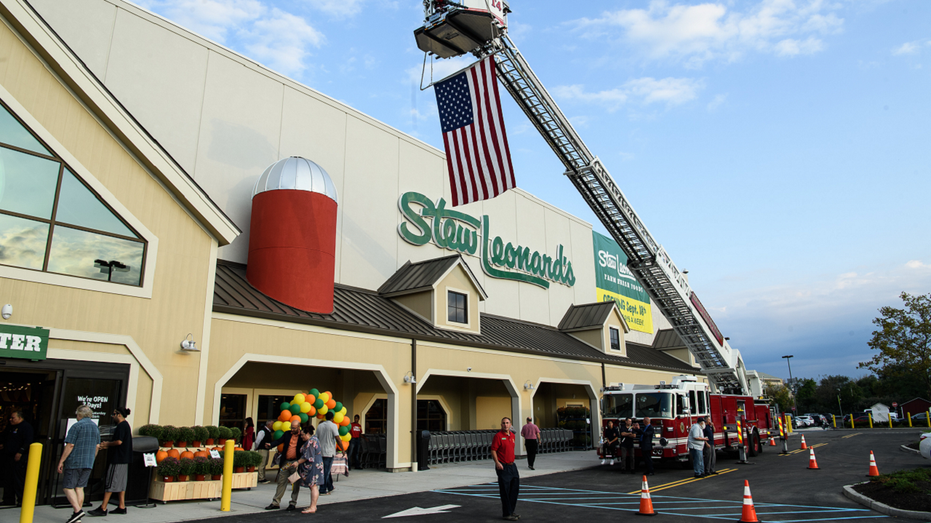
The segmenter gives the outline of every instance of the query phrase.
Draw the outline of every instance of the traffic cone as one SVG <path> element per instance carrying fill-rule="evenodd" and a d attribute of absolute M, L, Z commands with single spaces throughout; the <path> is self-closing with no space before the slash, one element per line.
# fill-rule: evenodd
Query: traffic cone
<path fill-rule="evenodd" d="M 651 516 L 656 515 L 653 509 L 651 497 L 650 496 L 648 484 L 645 474 L 642 478 L 642 484 L 640 504 L 638 515 Z"/>
<path fill-rule="evenodd" d="M 878 470 L 873 452 L 872 450 L 870 453 L 870 460 L 869 471 L 868 476 L 871 477 L 880 475 Z"/>
<path fill-rule="evenodd" d="M 801 445 L 800 449 L 803 450 L 807 449 L 809 448 L 806 443 L 804 435 L 802 435 L 801 438 Z"/>
<path fill-rule="evenodd" d="M 809 464 L 808 469 L 819 469 L 819 468 L 816 461 L 815 454 L 813 448 L 810 448 L 810 460 Z"/>
<path fill-rule="evenodd" d="M 746 479 L 745 481 L 743 499 L 742 516 L 738 523 L 759 523 L 755 510 L 748 482 Z"/>
<path fill-rule="evenodd" d="M 776 446 L 775 439 L 774 437 L 770 436 L 769 441 L 769 446 Z"/>

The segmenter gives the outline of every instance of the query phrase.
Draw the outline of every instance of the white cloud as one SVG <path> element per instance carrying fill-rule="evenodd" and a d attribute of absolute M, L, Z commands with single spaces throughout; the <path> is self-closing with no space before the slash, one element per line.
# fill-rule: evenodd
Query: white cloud
<path fill-rule="evenodd" d="M 904 265 L 910 269 L 927 270 L 931 269 L 931 264 L 925 264 L 919 260 L 911 260 Z"/>
<path fill-rule="evenodd" d="M 350 17 L 359 13 L 363 4 L 363 0 L 306 0 L 312 7 L 334 17 Z"/>
<path fill-rule="evenodd" d="M 644 48 L 649 58 L 682 60 L 689 66 L 699 66 L 711 59 L 734 60 L 748 52 L 774 53 L 786 56 L 819 52 L 824 45 L 814 35 L 834 34 L 842 31 L 844 21 L 831 11 L 836 5 L 817 0 L 795 2 L 791 0 L 764 0 L 743 11 L 737 10 L 745 3 L 705 3 L 696 5 L 672 4 L 664 0 L 652 0 L 647 9 L 635 9 L 606 12 L 596 19 L 583 18 L 569 23 L 593 38 L 620 38 L 631 44 Z"/>
<path fill-rule="evenodd" d="M 712 101 L 707 104 L 707 109 L 709 112 L 713 112 L 725 102 L 727 98 L 728 94 L 717 94 Z"/>
<path fill-rule="evenodd" d="M 183 27 L 219 43 L 225 43 L 228 33 L 238 31 L 263 15 L 267 8 L 258 0 L 139 0 L 138 3 L 143 7 L 158 13 Z"/>
<path fill-rule="evenodd" d="M 248 32 L 248 42 L 245 46 L 249 56 L 275 70 L 288 75 L 294 75 L 304 70 L 304 59 L 308 54 L 306 50 L 309 47 L 319 47 L 324 40 L 324 35 L 312 27 L 302 18 L 275 8 L 267 18 L 256 20 Z"/>
<path fill-rule="evenodd" d="M 931 40 L 923 41 L 919 40 L 917 41 L 909 42 L 905 43 L 898 47 L 892 50 L 892 55 L 899 55 L 916 54 L 920 52 L 922 46 L 931 46 Z"/>
<path fill-rule="evenodd" d="M 610 112 L 614 112 L 629 102 L 634 101 L 646 105 L 654 103 L 664 103 L 669 106 L 681 104 L 697 98 L 697 93 L 703 86 L 703 81 L 686 78 L 672 78 L 656 79 L 649 77 L 645 77 L 628 81 L 619 88 L 594 92 L 588 92 L 583 85 L 556 86 L 552 91 L 554 96 L 559 100 L 574 100 L 597 105 Z"/>

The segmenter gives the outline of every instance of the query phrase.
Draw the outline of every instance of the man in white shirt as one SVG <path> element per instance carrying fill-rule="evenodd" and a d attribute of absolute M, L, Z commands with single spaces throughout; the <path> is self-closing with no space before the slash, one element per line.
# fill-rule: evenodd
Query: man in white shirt
<path fill-rule="evenodd" d="M 318 425 L 316 434 L 321 445 L 321 453 L 323 457 L 324 475 L 324 484 L 319 486 L 320 495 L 329 495 L 334 489 L 331 473 L 331 468 L 336 452 L 336 447 L 339 436 L 338 426 L 332 420 L 334 416 L 332 411 L 328 411 L 325 416 L 326 420 Z"/>
<path fill-rule="evenodd" d="M 691 426 L 688 437 L 688 446 L 690 458 L 692 462 L 695 477 L 701 477 L 704 473 L 703 449 L 708 438 L 704 437 L 704 425 L 705 423 L 703 419 L 698 419 L 700 420 Z"/>

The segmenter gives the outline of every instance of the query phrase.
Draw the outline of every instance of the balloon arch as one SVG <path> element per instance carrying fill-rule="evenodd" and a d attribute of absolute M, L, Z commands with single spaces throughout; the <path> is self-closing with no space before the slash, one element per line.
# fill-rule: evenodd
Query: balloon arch
<path fill-rule="evenodd" d="M 280 406 L 281 410 L 277 421 L 273 423 L 274 438 L 278 440 L 284 433 L 284 429 L 288 429 L 291 423 L 296 420 L 303 424 L 307 422 L 311 417 L 316 416 L 318 420 L 323 420 L 327 412 L 333 411 L 333 422 L 339 426 L 339 439 L 338 446 L 343 450 L 347 449 L 351 437 L 349 433 L 350 429 L 350 422 L 346 407 L 340 402 L 334 400 L 332 394 L 328 391 L 321 392 L 314 388 L 307 392 L 300 392 L 295 395 L 291 402 L 283 402 Z"/>

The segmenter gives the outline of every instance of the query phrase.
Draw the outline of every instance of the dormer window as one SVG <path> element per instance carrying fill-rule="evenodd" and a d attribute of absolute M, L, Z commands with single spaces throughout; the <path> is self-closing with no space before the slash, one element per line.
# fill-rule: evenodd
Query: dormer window
<path fill-rule="evenodd" d="M 609 327 L 610 335 L 610 346 L 611 350 L 619 351 L 621 350 L 620 341 L 619 329 L 613 327 Z"/>
<path fill-rule="evenodd" d="M 448 321 L 453 323 L 468 324 L 467 303 L 467 298 L 466 294 L 453 291 L 448 291 L 448 297 L 447 301 L 448 307 Z"/>

